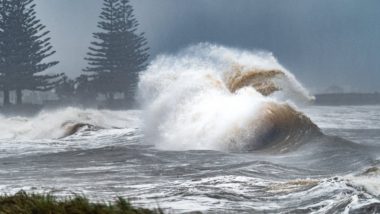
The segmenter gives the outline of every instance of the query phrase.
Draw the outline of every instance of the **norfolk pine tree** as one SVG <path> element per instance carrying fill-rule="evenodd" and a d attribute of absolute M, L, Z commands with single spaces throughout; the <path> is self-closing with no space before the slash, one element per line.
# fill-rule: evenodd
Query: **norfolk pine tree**
<path fill-rule="evenodd" d="M 87 55 L 88 67 L 83 71 L 92 73 L 94 87 L 98 93 L 104 94 L 108 100 L 113 100 L 115 93 L 123 93 L 125 99 L 132 100 L 138 79 L 138 72 L 145 69 L 147 64 L 148 54 L 147 42 L 143 33 L 137 33 L 138 23 L 133 14 L 133 9 L 128 0 L 104 0 L 104 2 L 98 26 L 102 31 L 92 34 L 96 41 L 91 43 L 90 51 Z"/>
<path fill-rule="evenodd" d="M 34 0 L 1 0 L 1 20 L 0 27 L 1 31 L 0 36 L 1 63 L 0 61 L 1 85 L 4 94 L 4 105 L 9 104 L 9 96 L 5 95 L 12 90 L 16 90 L 17 104 L 22 104 L 22 90 L 44 91 L 51 90 L 57 83 L 61 74 L 52 75 L 40 74 L 42 72 L 58 63 L 58 61 L 44 62 L 47 57 L 51 56 L 55 53 L 52 49 L 48 35 L 49 31 L 46 31 L 44 26 L 36 16 Z"/>

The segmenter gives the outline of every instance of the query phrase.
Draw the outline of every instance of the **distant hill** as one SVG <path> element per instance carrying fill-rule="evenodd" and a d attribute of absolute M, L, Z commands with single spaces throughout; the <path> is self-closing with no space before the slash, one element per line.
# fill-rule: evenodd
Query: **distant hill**
<path fill-rule="evenodd" d="M 341 105 L 380 105 L 380 93 L 376 92 L 377 93 L 334 93 L 316 94 L 315 97 L 316 98 L 315 103 L 317 105 L 326 105 L 330 106 Z"/>

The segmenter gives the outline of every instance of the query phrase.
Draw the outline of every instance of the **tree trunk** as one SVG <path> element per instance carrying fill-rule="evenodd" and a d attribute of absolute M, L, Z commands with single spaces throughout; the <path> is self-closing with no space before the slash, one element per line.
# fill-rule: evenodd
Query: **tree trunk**
<path fill-rule="evenodd" d="M 4 88 L 3 95 L 3 105 L 5 106 L 9 106 L 10 104 L 10 94 L 9 90 L 5 89 Z"/>
<path fill-rule="evenodd" d="M 21 89 L 17 89 L 16 92 L 16 98 L 17 96 L 16 101 L 17 105 L 21 105 L 22 103 L 22 90 Z"/>

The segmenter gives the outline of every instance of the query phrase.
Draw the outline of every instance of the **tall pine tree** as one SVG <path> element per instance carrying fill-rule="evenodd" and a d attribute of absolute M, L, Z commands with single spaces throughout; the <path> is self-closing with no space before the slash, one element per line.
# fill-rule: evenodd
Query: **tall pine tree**
<path fill-rule="evenodd" d="M 133 14 L 133 9 L 128 0 L 104 0 L 104 2 L 98 26 L 102 31 L 92 34 L 96 41 L 91 43 L 90 51 L 86 59 L 89 65 L 84 71 L 92 73 L 94 87 L 98 93 L 104 94 L 110 100 L 114 99 L 115 93 L 124 93 L 125 99 L 132 100 L 138 79 L 138 72 L 146 68 L 149 55 L 148 54 L 147 40 L 145 38 L 143 33 L 137 33 L 137 29 L 139 25 Z"/>
<path fill-rule="evenodd" d="M 35 90 L 44 91 L 52 89 L 56 85 L 59 80 L 60 74 L 55 75 L 39 74 L 58 63 L 58 61 L 44 62 L 45 59 L 55 53 L 50 43 L 50 38 L 46 35 L 50 32 L 44 29 L 45 27 L 36 16 L 34 0 L 1 0 L 0 7 L 1 14 L 0 29 L 0 81 L 0 86 L 4 93 L 4 105 L 9 104 L 9 91 L 16 90 L 17 104 L 22 104 L 22 90 Z"/>

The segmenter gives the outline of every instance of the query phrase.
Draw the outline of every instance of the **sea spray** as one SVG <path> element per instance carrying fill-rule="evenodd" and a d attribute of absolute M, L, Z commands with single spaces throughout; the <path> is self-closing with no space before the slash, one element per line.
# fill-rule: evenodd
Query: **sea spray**
<path fill-rule="evenodd" d="M 242 150 L 248 147 L 255 148 L 264 142 L 262 137 L 273 133 L 272 127 L 277 127 L 268 121 L 263 115 L 270 115 L 266 109 L 268 103 L 272 103 L 271 107 L 285 105 L 287 101 L 297 102 L 301 101 L 306 102 L 313 99 L 292 74 L 279 64 L 273 55 L 269 53 L 242 50 L 204 43 L 184 49 L 175 55 L 159 55 L 140 76 L 139 89 L 139 99 L 144 109 L 145 135 L 148 142 L 154 142 L 158 148 L 175 150 L 204 149 L 229 151 L 234 150 Z M 294 117 L 300 116 L 295 112 Z"/>
<path fill-rule="evenodd" d="M 87 126 L 90 127 L 95 127 L 107 129 L 116 128 L 123 128 L 134 127 L 137 122 L 138 124 L 138 111 L 114 111 L 90 109 L 83 109 L 70 107 L 60 109 L 43 111 L 34 117 L 9 117 L 4 115 L 0 116 L 0 140 L 12 139 L 19 140 L 51 139 L 56 139 L 68 136 L 70 133 L 73 134 L 71 129 L 76 127 L 78 125 L 85 125 L 78 128 Z"/>

